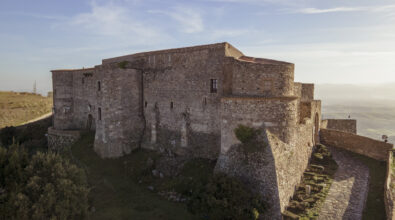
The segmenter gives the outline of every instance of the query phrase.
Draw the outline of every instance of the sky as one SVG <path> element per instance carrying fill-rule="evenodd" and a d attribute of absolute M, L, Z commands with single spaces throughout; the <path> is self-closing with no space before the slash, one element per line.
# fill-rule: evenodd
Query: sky
<path fill-rule="evenodd" d="M 38 92 L 44 93 L 52 89 L 50 69 L 90 67 L 101 64 L 101 59 L 145 51 L 223 42 L 228 42 L 240 50 L 246 55 L 287 61 L 295 64 L 295 80 L 310 83 L 359 84 L 395 82 L 395 0 L 228 0 L 170 1 L 158 0 L 24 0 L 0 0 L 0 90 L 31 91 L 36 80 Z"/>

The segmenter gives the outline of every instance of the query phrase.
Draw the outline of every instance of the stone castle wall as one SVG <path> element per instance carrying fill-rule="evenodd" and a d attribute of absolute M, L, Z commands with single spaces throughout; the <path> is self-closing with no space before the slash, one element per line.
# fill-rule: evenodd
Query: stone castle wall
<path fill-rule="evenodd" d="M 320 126 L 324 129 L 328 129 L 341 131 L 348 132 L 353 134 L 357 134 L 357 121 L 354 119 L 327 119 L 322 121 L 322 126 Z"/>
<path fill-rule="evenodd" d="M 325 145 L 341 148 L 370 157 L 377 160 L 386 161 L 388 155 L 388 151 L 392 149 L 394 145 L 369 138 L 353 134 L 348 132 L 344 132 L 335 130 L 325 129 L 321 129 L 320 134 L 320 138 L 321 142 Z"/>
<path fill-rule="evenodd" d="M 252 97 L 248 98 L 233 97 L 231 98 L 222 98 L 221 131 L 221 153 L 217 162 L 216 171 L 226 173 L 240 178 L 249 184 L 255 190 L 267 198 L 270 205 L 267 215 L 274 219 L 281 219 L 280 213 L 284 210 L 293 194 L 296 186 L 300 183 L 300 179 L 307 166 L 318 132 L 315 128 L 319 128 L 320 117 L 314 118 L 321 113 L 321 103 L 318 101 L 311 101 L 309 110 L 310 114 L 306 116 L 303 124 L 299 124 L 300 120 L 297 113 L 298 104 L 298 99 L 290 97 L 276 98 Z M 234 130 L 239 124 L 264 130 L 266 135 L 265 139 L 266 147 L 262 146 L 265 152 L 255 153 L 253 157 L 245 157 L 243 153 L 240 153 L 240 142 L 234 134 Z"/>
<path fill-rule="evenodd" d="M 224 86 L 223 58 L 225 53 L 223 48 L 218 48 L 204 48 L 190 52 L 155 55 L 150 55 L 148 66 L 150 67 L 144 74 L 144 113 L 147 125 L 145 135 L 145 143 L 153 148 L 160 147 L 166 147 L 176 151 L 189 153 L 196 156 L 215 159 L 219 153 L 220 135 L 219 116 L 220 98 L 223 94 Z M 218 80 L 217 89 L 215 92 L 210 91 L 210 84 L 212 79 Z"/>
<path fill-rule="evenodd" d="M 102 157 L 119 157 L 139 147 L 154 149 L 167 148 L 180 155 L 215 159 L 219 158 L 216 170 L 232 175 L 235 169 L 230 168 L 237 166 L 244 179 L 255 185 L 256 190 L 267 197 L 271 205 L 270 214 L 279 219 L 303 172 L 307 165 L 313 146 L 317 141 L 318 130 L 320 121 L 321 102 L 314 100 L 314 86 L 310 84 L 294 83 L 294 64 L 266 59 L 247 57 L 227 43 L 141 53 L 103 60 L 102 64 L 92 69 L 53 71 L 55 110 L 55 130 L 86 129 L 96 130 L 94 149 Z M 248 168 L 236 159 L 243 155 L 232 154 L 234 147 L 240 144 L 233 131 L 240 123 L 264 130 L 265 153 L 254 155 L 255 160 L 248 162 Z"/>
<path fill-rule="evenodd" d="M 144 124 L 142 120 L 141 79 L 141 72 L 133 69 L 123 69 L 109 65 L 104 65 L 97 68 L 98 74 L 101 74 L 101 87 L 98 96 L 98 117 L 96 123 L 96 129 L 94 149 L 101 157 L 119 157 L 129 153 L 134 149 L 138 148 L 140 143 Z"/>
<path fill-rule="evenodd" d="M 55 151 L 62 151 L 66 148 L 70 146 L 77 141 L 80 137 L 80 131 L 61 130 L 57 130 L 52 127 L 51 126 L 48 130 L 48 134 L 47 138 L 48 142 L 48 148 Z"/>
<path fill-rule="evenodd" d="M 394 155 L 395 151 L 391 150 L 388 154 L 387 167 L 387 174 L 384 189 L 384 197 L 385 195 L 384 201 L 386 210 L 387 220 L 391 220 L 395 219 L 395 191 L 394 187 L 395 183 L 395 175 L 393 167 L 394 161 Z"/>
<path fill-rule="evenodd" d="M 227 57 L 225 64 L 227 72 L 231 78 L 231 94 L 234 96 L 251 96 L 270 97 L 293 96 L 294 71 L 294 64 L 281 64 L 281 65 L 269 63 L 254 63 Z"/>

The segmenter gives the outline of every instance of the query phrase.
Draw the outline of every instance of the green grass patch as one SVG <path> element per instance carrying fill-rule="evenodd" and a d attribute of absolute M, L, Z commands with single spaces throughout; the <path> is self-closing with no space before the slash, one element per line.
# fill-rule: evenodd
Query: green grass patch
<path fill-rule="evenodd" d="M 162 198 L 154 192 L 149 191 L 145 184 L 138 184 L 135 180 L 136 177 L 131 174 L 141 172 L 142 177 L 147 167 L 143 164 L 152 154 L 152 152 L 138 151 L 126 156 L 116 159 L 101 159 L 93 150 L 93 143 L 94 135 L 90 134 L 82 137 L 82 139 L 71 147 L 73 161 L 86 170 L 89 184 L 91 185 L 91 191 L 89 195 L 91 205 L 90 219 L 140 219 L 144 220 L 149 219 L 170 219 L 175 220 L 194 219 L 194 216 L 188 212 L 185 204 L 179 203 L 173 203 Z M 130 167 L 135 167 L 135 170 L 130 170 Z"/>

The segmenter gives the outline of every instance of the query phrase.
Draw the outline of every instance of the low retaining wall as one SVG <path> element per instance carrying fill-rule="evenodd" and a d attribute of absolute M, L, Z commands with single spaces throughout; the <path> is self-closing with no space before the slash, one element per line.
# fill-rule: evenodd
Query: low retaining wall
<path fill-rule="evenodd" d="M 394 145 L 369 138 L 357 135 L 351 133 L 334 130 L 326 129 L 321 129 L 320 134 L 320 140 L 322 144 L 335 147 L 341 148 L 360 154 L 370 157 L 377 160 L 383 161 L 387 161 L 388 157 L 388 151 L 392 149 Z"/>
<path fill-rule="evenodd" d="M 391 189 L 395 186 L 395 175 L 392 169 L 395 151 L 390 151 L 388 155 L 387 170 L 387 175 L 384 189 L 385 191 L 385 196 L 384 200 L 387 218 L 387 220 L 390 220 L 395 219 L 395 208 L 394 204 L 395 200 L 395 189 Z"/>
<path fill-rule="evenodd" d="M 357 134 L 357 121 L 354 119 L 325 119 L 327 120 L 322 120 L 321 127 L 321 128 L 326 129 L 336 130 L 341 131 Z"/>
<path fill-rule="evenodd" d="M 57 130 L 52 127 L 51 127 L 49 128 L 48 129 L 48 148 L 52 150 L 58 151 L 64 149 L 64 148 L 69 146 L 76 142 L 80 137 L 81 135 L 81 131 L 75 130 Z"/>

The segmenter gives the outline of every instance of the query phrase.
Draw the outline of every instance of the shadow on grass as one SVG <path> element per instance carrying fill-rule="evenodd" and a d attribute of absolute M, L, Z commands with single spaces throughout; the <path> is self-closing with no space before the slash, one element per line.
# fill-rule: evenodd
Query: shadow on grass
<path fill-rule="evenodd" d="M 153 219 L 170 219 L 175 220 L 194 219 L 195 217 L 187 211 L 186 205 L 179 203 L 174 203 L 163 199 L 143 186 L 135 183 L 126 167 L 130 167 L 130 163 L 136 163 L 147 160 L 150 156 L 150 152 L 138 151 L 126 156 L 116 159 L 102 159 L 93 151 L 93 146 L 94 134 L 85 134 L 81 140 L 72 146 L 71 150 L 73 159 L 83 168 L 86 170 L 90 186 L 92 187 L 89 196 L 91 208 L 91 212 L 90 219 L 142 219 L 146 220 Z"/>

